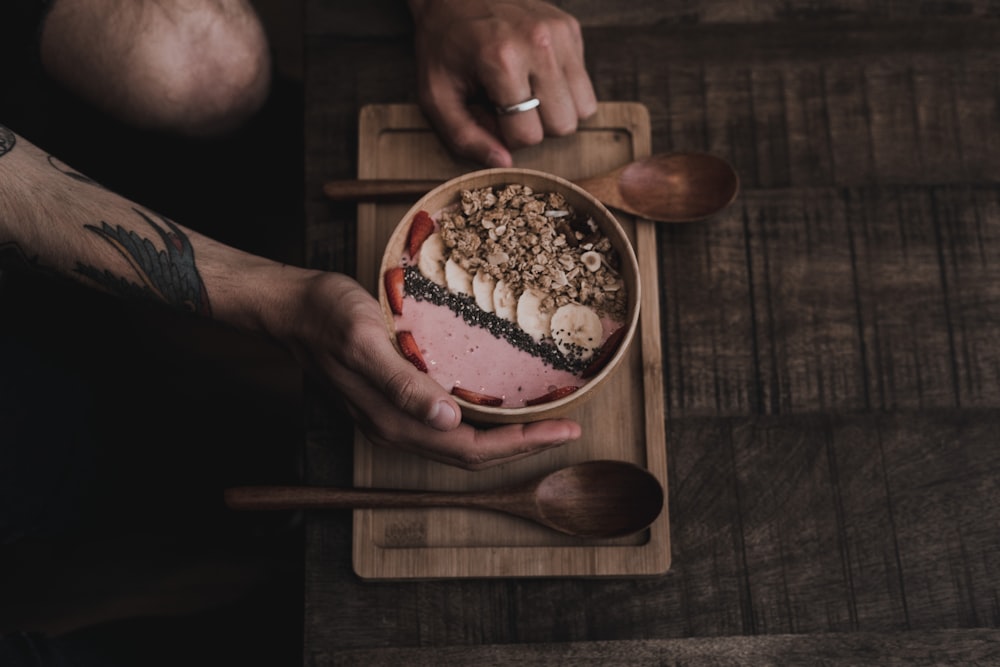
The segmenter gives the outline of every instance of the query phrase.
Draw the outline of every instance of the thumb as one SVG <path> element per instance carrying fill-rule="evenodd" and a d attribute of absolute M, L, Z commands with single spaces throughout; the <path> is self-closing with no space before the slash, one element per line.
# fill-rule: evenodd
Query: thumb
<path fill-rule="evenodd" d="M 383 338 L 385 348 L 381 348 L 374 354 L 379 358 L 370 366 L 373 370 L 373 381 L 381 388 L 388 399 L 395 405 L 408 414 L 441 431 L 448 431 L 458 426 L 461 421 L 461 411 L 454 399 L 442 386 L 428 375 L 425 370 L 418 368 L 418 363 L 402 357 L 390 341 Z M 420 355 L 419 349 L 415 348 L 403 350 L 405 356 Z"/>
<path fill-rule="evenodd" d="M 340 311 L 346 323 L 339 327 L 343 332 L 333 356 L 340 360 L 340 372 L 333 373 L 335 382 L 347 400 L 372 409 L 377 405 L 384 411 L 389 404 L 413 418 L 445 432 L 456 427 L 461 423 L 461 412 L 456 401 L 444 387 L 428 375 L 419 347 L 414 339 L 402 340 L 398 334 L 389 334 L 379 304 L 365 289 L 353 281 L 349 281 L 347 291 L 339 297 Z"/>

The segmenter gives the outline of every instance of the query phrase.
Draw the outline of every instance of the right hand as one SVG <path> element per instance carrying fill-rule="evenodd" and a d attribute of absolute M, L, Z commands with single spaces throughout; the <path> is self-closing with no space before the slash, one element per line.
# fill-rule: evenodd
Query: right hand
<path fill-rule="evenodd" d="M 421 106 L 443 139 L 456 153 L 492 167 L 510 167 L 512 162 L 511 150 L 540 143 L 546 135 L 559 136 L 575 133 L 579 121 L 597 112 L 596 97 L 585 66 L 582 34 L 577 19 L 544 0 L 409 0 L 416 27 L 416 48 Z M 536 96 L 541 103 L 536 109 L 511 115 L 477 116 L 469 102 L 483 92 L 496 105 L 509 106 Z"/>

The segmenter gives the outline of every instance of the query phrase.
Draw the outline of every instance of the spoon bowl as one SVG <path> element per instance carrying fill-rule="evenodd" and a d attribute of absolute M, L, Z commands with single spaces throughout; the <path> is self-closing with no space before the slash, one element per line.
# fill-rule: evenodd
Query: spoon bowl
<path fill-rule="evenodd" d="M 691 222 L 706 218 L 729 206 L 734 201 L 739 189 L 739 178 L 729 163 L 719 157 L 705 153 L 670 153 L 654 155 L 635 161 L 602 175 L 576 181 L 578 185 L 592 194 L 606 205 L 643 218 L 665 222 Z"/>
<path fill-rule="evenodd" d="M 582 537 L 617 537 L 635 533 L 645 529 L 659 516 L 663 505 L 663 487 L 650 472 L 635 465 L 614 461 L 594 461 L 561 469 L 547 475 L 536 482 L 533 493 L 538 513 L 538 521 L 556 530 Z"/>
<path fill-rule="evenodd" d="M 732 166 L 722 158 L 706 153 L 690 152 L 656 154 L 634 161 L 603 174 L 573 181 L 607 206 L 653 221 L 672 223 L 692 222 L 710 217 L 728 207 L 735 199 L 739 190 L 739 178 Z M 330 180 L 323 185 L 324 195 L 335 201 L 361 201 L 422 195 L 440 184 L 439 180 L 377 179 Z"/>
<path fill-rule="evenodd" d="M 311 486 L 253 486 L 235 487 L 225 490 L 225 501 L 228 507 L 237 510 L 337 509 L 356 508 L 462 507 L 493 510 L 524 518 L 565 534 L 585 538 L 604 538 L 621 537 L 641 531 L 653 523 L 662 511 L 664 500 L 663 486 L 650 472 L 632 463 L 610 460 L 596 460 L 568 466 L 521 484 L 484 491 L 456 492 L 358 488 L 351 489 Z"/>

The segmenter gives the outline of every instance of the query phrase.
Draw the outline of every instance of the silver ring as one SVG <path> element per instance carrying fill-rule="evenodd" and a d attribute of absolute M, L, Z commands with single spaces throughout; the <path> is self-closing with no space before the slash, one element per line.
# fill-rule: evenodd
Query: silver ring
<path fill-rule="evenodd" d="M 532 97 L 532 98 L 516 104 L 508 106 L 496 106 L 496 112 L 501 115 L 510 115 L 528 111 L 537 107 L 541 104 L 537 97 Z"/>

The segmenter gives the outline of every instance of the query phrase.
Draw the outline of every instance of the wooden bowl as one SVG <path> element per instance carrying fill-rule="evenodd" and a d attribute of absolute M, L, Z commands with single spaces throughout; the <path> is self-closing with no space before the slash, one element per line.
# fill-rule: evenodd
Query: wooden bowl
<path fill-rule="evenodd" d="M 443 209 L 458 203 L 463 190 L 518 184 L 530 187 L 536 193 L 560 193 L 578 215 L 589 216 L 611 242 L 619 260 L 617 270 L 627 292 L 626 314 L 622 325 L 623 333 L 614 352 L 601 369 L 586 379 L 578 379 L 579 388 L 568 395 L 541 404 L 506 407 L 479 404 L 454 396 L 463 411 L 463 419 L 469 422 L 486 424 L 523 423 L 564 416 L 576 410 L 596 393 L 620 366 L 635 336 L 638 324 L 640 295 L 639 271 L 635 254 L 627 235 L 612 213 L 590 194 L 569 181 L 553 174 L 522 168 L 495 168 L 471 172 L 446 182 L 429 192 L 413 205 L 402 218 L 387 243 L 381 264 L 378 295 L 390 336 L 402 354 L 403 350 L 397 338 L 396 317 L 389 303 L 385 278 L 387 271 L 402 264 L 412 221 L 418 212 L 425 211 L 436 220 Z"/>

